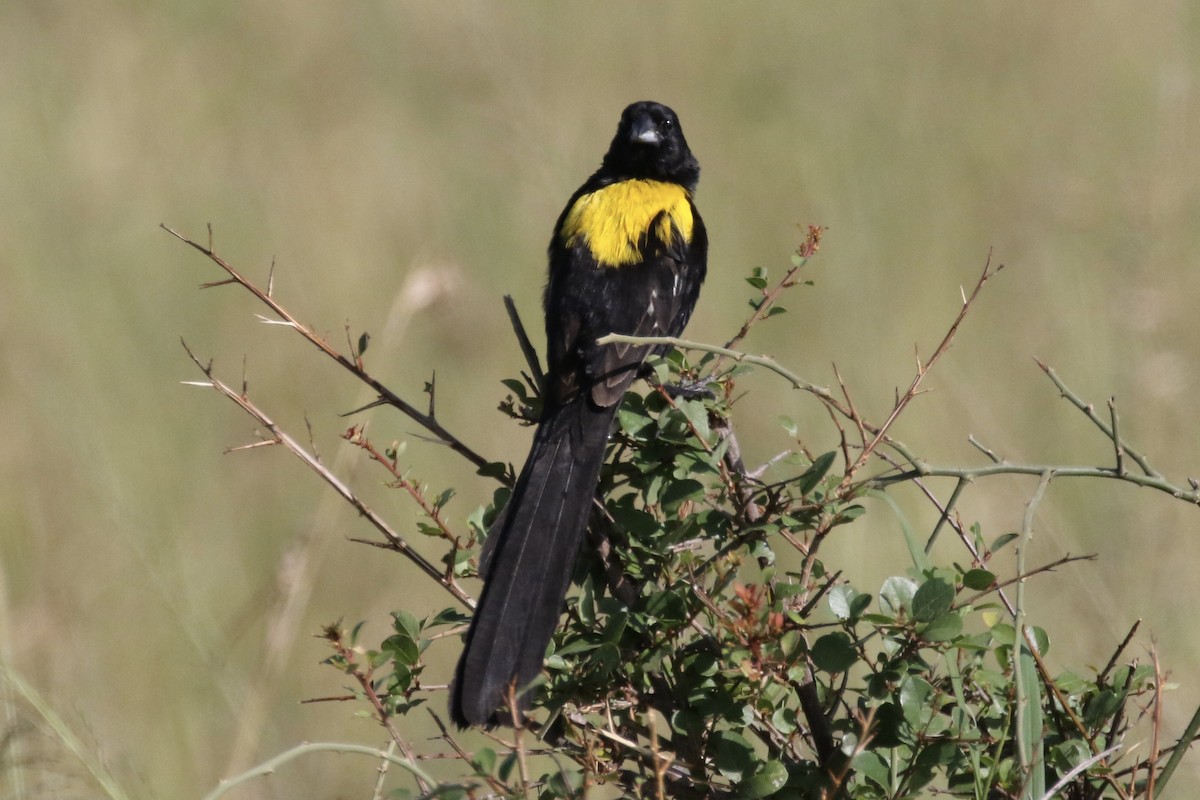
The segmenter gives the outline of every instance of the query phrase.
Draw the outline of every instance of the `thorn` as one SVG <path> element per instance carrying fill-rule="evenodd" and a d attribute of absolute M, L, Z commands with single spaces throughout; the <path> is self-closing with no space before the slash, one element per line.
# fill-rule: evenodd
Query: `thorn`
<path fill-rule="evenodd" d="M 209 388 L 213 388 L 214 384 L 210 381 L 180 381 L 180 385 L 193 386 L 204 387 Z"/>
<path fill-rule="evenodd" d="M 1192 477 L 1188 477 L 1188 482 L 1193 490 L 1200 490 L 1200 481 L 1197 481 L 1197 479 Z"/>
<path fill-rule="evenodd" d="M 967 304 L 967 297 L 965 293 L 965 290 L 961 284 L 960 286 L 960 295 L 962 300 L 962 304 L 965 305 Z"/>
<path fill-rule="evenodd" d="M 248 450 L 266 446 L 271 446 L 281 444 L 280 440 L 276 439 L 265 439 L 245 445 L 232 447 L 228 448 L 223 451 L 226 454 Z"/>
<path fill-rule="evenodd" d="M 229 284 L 235 284 L 239 282 L 234 279 L 230 278 L 223 280 L 204 283 L 199 286 L 200 289 L 207 289 Z"/>
<path fill-rule="evenodd" d="M 213 231 L 212 222 L 207 223 L 208 239 L 208 252 L 211 253 L 213 252 Z"/>
<path fill-rule="evenodd" d="M 383 405 L 387 405 L 388 401 L 381 397 L 365 405 L 344 413 L 338 415 L 341 417 L 346 417 Z"/>
<path fill-rule="evenodd" d="M 269 270 L 266 297 L 271 298 L 273 294 L 274 276 L 276 261 L 273 255 Z"/>
<path fill-rule="evenodd" d="M 282 325 L 295 328 L 295 324 L 287 320 L 281 320 L 271 319 L 260 314 L 255 314 L 256 317 L 264 324 Z"/>

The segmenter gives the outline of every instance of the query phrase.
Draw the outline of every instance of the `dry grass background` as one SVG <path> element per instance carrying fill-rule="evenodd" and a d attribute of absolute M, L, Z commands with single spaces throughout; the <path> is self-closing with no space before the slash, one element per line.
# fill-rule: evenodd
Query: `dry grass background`
<path fill-rule="evenodd" d="M 137 797 L 199 797 L 221 777 L 303 739 L 381 740 L 346 704 L 297 705 L 299 699 L 341 692 L 314 633 L 325 621 L 365 619 L 382 636 L 389 609 L 443 606 L 403 561 L 344 540 L 367 532 L 353 514 L 280 450 L 220 455 L 253 436 L 248 421 L 212 394 L 177 383 L 197 377 L 177 343 L 180 335 L 235 381 L 245 353 L 253 397 L 298 434 L 308 413 L 324 456 L 351 476 L 404 529 L 412 510 L 335 437 L 347 423 L 334 415 L 370 398 L 293 336 L 255 323 L 250 298 L 195 286 L 217 277 L 206 262 L 155 227 L 162 221 L 198 237 L 211 221 L 220 253 L 260 276 L 274 257 L 278 296 L 319 329 L 372 331 L 369 366 L 411 399 L 436 367 L 441 417 L 482 453 L 519 460 L 528 438 L 492 412 L 519 363 L 499 297 L 512 292 L 528 319 L 535 320 L 550 226 L 568 194 L 596 164 L 627 101 L 651 97 L 675 106 L 704 169 L 699 199 L 712 238 L 711 277 L 688 335 L 723 341 L 743 314 L 749 267 L 783 268 L 806 223 L 828 225 L 826 243 L 786 316 L 760 328 L 748 345 L 823 383 L 836 360 L 865 412 L 878 419 L 911 372 L 914 345 L 933 346 L 991 247 L 1006 266 L 897 434 L 936 462 L 977 462 L 968 432 L 1014 460 L 1107 463 L 1109 448 L 1036 371 L 1030 356 L 1046 358 L 1076 390 L 1098 402 L 1117 394 L 1125 433 L 1177 482 L 1200 472 L 1197 236 L 1200 231 L 1200 18 L 1186 2 L 1071 4 L 414 4 L 367 5 L 14 2 L 0 5 L 0 419 L 0 649 Z M 1096 551 L 1101 558 L 1034 583 L 1035 619 L 1053 634 L 1052 663 L 1096 663 L 1138 616 L 1174 673 L 1172 732 L 1200 699 L 1200 642 L 1195 634 L 1200 513 L 1159 495 L 1106 484 L 1056 484 L 1040 516 L 1039 555 Z M 750 379 L 739 422 L 751 461 L 784 446 L 776 415 L 794 416 L 811 447 L 830 449 L 834 437 L 815 403 L 764 376 Z M 376 440 L 410 439 L 406 459 L 422 479 L 460 489 L 450 510 L 460 522 L 491 488 L 387 411 L 368 415 Z M 325 757 L 298 764 L 238 796 L 366 797 L 371 765 Z M 895 519 L 881 508 L 831 549 L 865 590 L 905 562 Z M 1032 481 L 982 484 L 962 506 L 993 535 L 1017 527 Z M 449 670 L 457 645 L 431 652 L 432 670 Z M 902 499 L 917 522 L 928 516 L 914 496 Z"/>

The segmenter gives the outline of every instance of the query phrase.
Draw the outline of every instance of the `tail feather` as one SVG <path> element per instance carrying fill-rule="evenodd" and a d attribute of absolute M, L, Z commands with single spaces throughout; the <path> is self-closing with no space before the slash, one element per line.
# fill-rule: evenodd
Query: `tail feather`
<path fill-rule="evenodd" d="M 452 689 L 451 714 L 458 725 L 494 725 L 507 720 L 497 715 L 512 684 L 519 690 L 539 675 L 548 643 L 556 627 L 588 518 L 615 408 L 600 408 L 581 398 L 567 405 L 551 409 L 538 428 L 530 454 L 509 501 L 490 534 L 483 553 L 481 570 L 486 582 L 469 630 Z M 527 696 L 519 700 L 521 710 L 530 707 Z"/>

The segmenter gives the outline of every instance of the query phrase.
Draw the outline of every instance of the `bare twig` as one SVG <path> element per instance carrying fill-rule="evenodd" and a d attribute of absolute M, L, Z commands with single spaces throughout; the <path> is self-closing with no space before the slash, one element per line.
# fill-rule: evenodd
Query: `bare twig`
<path fill-rule="evenodd" d="M 378 775 L 372 796 L 372 800 L 382 800 L 384 787 L 390 763 L 387 758 L 384 758 L 377 769 Z M 389 756 L 393 755 L 397 746 L 395 740 L 389 740 L 386 752 Z"/>
<path fill-rule="evenodd" d="M 516 307 L 515 303 L 510 295 L 504 295 L 503 301 L 519 345 L 523 355 L 538 387 L 541 387 L 544 382 L 544 375 L 536 349 L 530 340 Z"/>
<path fill-rule="evenodd" d="M 1171 755 L 1158 777 L 1158 788 L 1160 792 L 1164 789 L 1193 742 L 1200 732 L 1200 708 L 1197 708 L 1184 731 L 1174 745 Z"/>
<path fill-rule="evenodd" d="M 1105 435 L 1114 440 L 1114 446 L 1118 448 L 1126 455 L 1130 457 L 1147 476 L 1153 479 L 1161 479 L 1164 477 L 1148 463 L 1144 456 L 1133 450 L 1119 437 L 1118 433 L 1098 416 L 1093 405 L 1081 399 L 1077 394 L 1067 387 L 1054 370 L 1039 359 L 1035 358 L 1035 362 L 1051 380 L 1059 390 L 1061 395 L 1085 414 Z"/>
<path fill-rule="evenodd" d="M 1077 764 L 1060 778 L 1039 800 L 1052 800 L 1062 795 L 1058 794 L 1068 786 L 1075 777 L 1090 769 L 1093 765 L 1100 762 L 1119 751 L 1122 748 L 1118 745 L 1096 754 Z"/>
<path fill-rule="evenodd" d="M 650 345 L 668 345 L 682 350 L 711 353 L 725 356 L 738 363 L 743 363 L 763 367 L 781 376 L 796 388 L 809 392 L 823 399 L 836 402 L 836 399 L 828 389 L 811 383 L 785 368 L 774 360 L 766 356 L 749 354 L 731 349 L 675 337 L 661 336 L 653 336 L 645 337 L 611 333 L 597 339 L 596 343 L 600 345 L 623 343 Z"/>
<path fill-rule="evenodd" d="M 986 447 L 973 436 L 975 435 L 968 435 L 968 442 L 977 449 L 979 450 L 994 463 L 1003 463 L 1003 459 L 992 450 Z"/>
<path fill-rule="evenodd" d="M 925 377 L 949 348 L 959 328 L 987 281 L 997 273 L 1003 266 L 992 267 L 990 251 L 982 270 L 970 295 L 965 297 L 958 313 L 940 342 L 923 365 L 919 359 L 916 373 L 909 387 L 897 401 L 885 422 L 874 433 L 874 438 L 866 445 L 855 463 L 848 468 L 842 483 L 843 489 L 848 488 L 856 472 L 864 465 L 881 442 L 885 441 L 886 432 L 918 393 Z"/>
<path fill-rule="evenodd" d="M 1096 554 L 1073 555 L 1067 554 L 1048 563 L 1031 569 L 1027 572 L 1023 571 L 1003 581 L 998 581 L 991 586 L 955 603 L 956 608 L 967 607 L 988 595 L 1018 582 L 1042 573 L 1055 571 L 1059 567 L 1071 563 L 1082 561 L 1093 561 L 1097 558 Z M 1012 612 L 1011 606 L 1008 611 Z"/>
<path fill-rule="evenodd" d="M 439 729 L 442 740 L 455 752 L 456 756 L 469 765 L 473 770 L 477 769 L 472 758 L 462 747 L 452 735 L 442 719 L 431 709 L 426 709 Z M 488 784 L 493 791 L 501 795 L 509 793 L 509 789 L 489 774 L 478 773 Z"/>
<path fill-rule="evenodd" d="M 422 770 L 412 760 L 400 758 L 381 749 L 354 744 L 340 743 L 311 742 L 302 744 L 283 752 L 237 776 L 221 781 L 217 788 L 205 796 L 204 800 L 216 800 L 238 786 L 256 778 L 269 776 L 275 774 L 280 766 L 308 754 L 318 752 L 328 752 L 365 755 L 403 768 L 433 786 L 436 782 Z"/>
<path fill-rule="evenodd" d="M 449 447 L 480 468 L 486 467 L 490 462 L 449 432 L 434 416 L 423 413 L 397 395 L 364 370 L 358 358 L 354 356 L 348 357 L 340 353 L 311 328 L 300 322 L 273 297 L 273 282 L 269 279 L 268 289 L 264 291 L 214 252 L 212 245 L 212 231 L 209 225 L 209 243 L 207 247 L 198 243 L 163 224 L 162 229 L 199 251 L 229 274 L 230 280 L 219 282 L 223 284 L 233 282 L 243 287 L 274 312 L 283 324 L 294 329 L 307 340 L 373 390 L 389 405 L 393 406 L 434 435 L 435 440 Z"/>
<path fill-rule="evenodd" d="M 911 480 L 917 477 L 951 477 L 970 480 L 997 475 L 1039 475 L 1052 469 L 1057 477 L 1083 477 L 1115 479 L 1139 486 L 1152 488 L 1193 504 L 1200 504 L 1200 491 L 1187 491 L 1168 481 L 1159 474 L 1154 477 L 1128 472 L 1119 475 L 1113 467 L 1065 466 L 1038 464 L 1018 464 L 1002 461 L 988 466 L 969 468 L 947 467 L 937 467 L 918 462 L 912 470 L 891 475 L 876 476 L 867 481 L 868 485 L 881 487 L 887 485 Z"/>
<path fill-rule="evenodd" d="M 1017 581 L 1014 626 L 1017 637 L 1017 646 L 1013 648 L 1011 662 L 1013 673 L 1013 684 L 1016 694 L 1016 738 L 1019 761 L 1023 775 L 1033 775 L 1037 781 L 1043 780 L 1040 771 L 1043 763 L 1042 736 L 1040 728 L 1037 724 L 1027 726 L 1027 720 L 1033 715 L 1041 716 L 1041 698 L 1028 696 L 1028 683 L 1021 677 L 1025 662 L 1023 655 L 1025 649 L 1032 653 L 1035 647 L 1032 641 L 1027 644 L 1025 628 L 1025 578 Z M 1036 488 L 1026 506 L 1016 553 L 1018 575 L 1025 572 L 1025 555 L 1032 537 L 1035 512 L 1055 474 L 1053 470 L 1043 472 Z M 1026 739 L 1031 727 L 1038 729 L 1032 733 L 1036 740 Z"/>
<path fill-rule="evenodd" d="M 927 540 L 925 547 L 925 551 L 927 554 L 931 552 L 941 528 L 950 518 L 956 504 L 961 494 L 968 482 L 966 478 L 960 478 L 941 512 L 939 519 Z"/>
<path fill-rule="evenodd" d="M 416 759 L 410 746 L 391 722 L 391 715 L 375 690 L 372 669 L 369 665 L 365 671 L 359 666 L 354 649 L 344 641 L 340 626 L 333 626 L 327 630 L 324 636 L 347 665 L 347 671 L 357 682 L 373 708 L 376 719 L 387 732 L 391 740 L 400 750 L 405 759 L 411 763 L 415 763 Z M 428 793 L 434 782 L 422 773 L 414 772 L 414 776 L 423 792 Z"/>
<path fill-rule="evenodd" d="M 1152 646 L 1150 654 L 1154 672 L 1154 692 L 1150 750 L 1147 760 L 1147 798 L 1157 798 L 1156 781 L 1158 770 L 1157 765 L 1161 756 L 1160 745 L 1160 736 L 1162 729 L 1162 706 L 1163 676 L 1156 647 Z"/>
<path fill-rule="evenodd" d="M 371 459 L 382 465 L 391 475 L 393 479 L 391 486 L 404 489 L 418 505 L 422 511 L 436 526 L 444 538 L 457 548 L 460 539 L 449 527 L 441 515 L 439 508 L 425 497 L 424 492 L 401 472 L 395 460 L 389 458 L 379 451 L 370 440 L 366 438 L 363 426 L 354 426 L 343 434 L 344 439 L 367 452 Z"/>
<path fill-rule="evenodd" d="M 1116 409 L 1116 397 L 1110 397 L 1108 401 L 1108 406 L 1110 414 L 1112 437 L 1115 454 L 1115 466 L 1117 474 L 1122 476 L 1125 474 L 1124 457 L 1125 454 L 1123 444 L 1119 435 L 1119 416 Z"/>
<path fill-rule="evenodd" d="M 762 290 L 762 297 L 751 316 L 745 321 L 740 329 L 725 345 L 726 349 L 735 347 L 748 333 L 752 326 L 769 316 L 769 312 L 782 293 L 796 284 L 796 275 L 818 251 L 824 228 L 817 226 L 809 226 L 805 241 L 797 250 L 791 267 L 774 287 Z M 719 367 L 721 359 L 718 359 L 714 369 Z M 722 359 L 729 356 L 726 354 L 720 354 Z"/>
<path fill-rule="evenodd" d="M 1096 683 L 1100 684 L 1105 682 L 1109 673 L 1115 666 L 1121 654 L 1128 645 L 1139 628 L 1142 620 L 1139 618 L 1132 625 L 1124 638 L 1114 651 L 1108 662 L 1105 666 L 1097 675 Z"/>
<path fill-rule="evenodd" d="M 208 379 L 204 384 L 196 383 L 192 385 L 206 385 L 214 389 L 237 405 L 270 433 L 273 441 L 285 447 L 330 485 L 384 536 L 387 541 L 383 546 L 405 556 L 467 607 L 474 608 L 474 601 L 440 570 L 414 549 L 400 536 L 376 513 L 372 510 L 345 484 L 324 465 L 309 453 L 303 446 L 284 431 L 246 397 L 239 394 L 214 376 L 211 363 L 203 364 L 183 341 L 187 354 Z"/>
<path fill-rule="evenodd" d="M 519 701 L 515 680 L 509 683 L 506 701 L 511 714 L 511 722 L 513 729 L 513 751 L 515 752 L 521 784 L 520 796 L 525 798 L 529 798 L 530 785 L 526 751 L 523 740 L 524 728 L 522 715 L 519 709 Z"/>

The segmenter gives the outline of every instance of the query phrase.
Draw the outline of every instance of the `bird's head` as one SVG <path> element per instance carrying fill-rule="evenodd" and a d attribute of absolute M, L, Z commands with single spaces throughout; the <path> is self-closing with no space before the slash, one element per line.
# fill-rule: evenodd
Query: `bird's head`
<path fill-rule="evenodd" d="M 699 175 L 699 165 L 688 146 L 677 116 L 671 108 L 656 102 L 640 101 L 630 105 L 624 110 L 616 134 L 604 159 L 603 170 L 621 178 L 635 178 L 665 180 L 681 184 L 690 191 L 694 191 Z"/>

